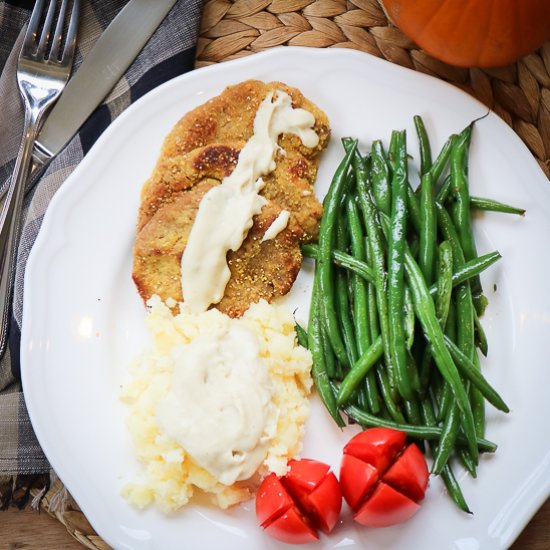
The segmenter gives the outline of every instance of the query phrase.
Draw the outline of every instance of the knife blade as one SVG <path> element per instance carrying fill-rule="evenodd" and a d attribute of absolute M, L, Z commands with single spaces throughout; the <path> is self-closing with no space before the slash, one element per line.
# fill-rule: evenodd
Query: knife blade
<path fill-rule="evenodd" d="M 33 184 L 49 163 L 61 150 L 75 134 L 95 109 L 113 88 L 145 45 L 177 0 L 130 0 L 104 31 L 67 85 L 64 91 L 39 132 L 33 152 L 33 163 L 29 185 Z"/>

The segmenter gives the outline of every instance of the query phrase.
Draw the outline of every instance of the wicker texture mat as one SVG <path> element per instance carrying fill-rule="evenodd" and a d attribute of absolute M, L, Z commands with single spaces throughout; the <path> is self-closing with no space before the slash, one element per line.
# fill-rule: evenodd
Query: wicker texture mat
<path fill-rule="evenodd" d="M 456 68 L 436 60 L 418 48 L 396 28 L 390 24 L 377 0 L 230 0 L 207 0 L 204 5 L 197 55 L 197 67 L 234 59 L 274 47 L 286 45 L 316 47 L 337 47 L 357 49 L 411 69 L 432 75 L 457 86 L 469 93 L 493 110 L 511 126 L 527 145 L 545 173 L 550 179 L 550 41 L 534 53 L 509 66 L 489 70 Z M 69 533 L 86 547 L 95 550 L 104 550 L 109 548 L 96 534 L 69 495 L 63 510 L 51 511 L 51 499 L 63 489 L 57 483 L 40 503 L 40 509 L 52 515 L 65 525 Z M 30 496 L 37 496 L 33 489 Z"/>
<path fill-rule="evenodd" d="M 468 92 L 494 111 L 510 125 L 527 145 L 545 173 L 550 179 L 550 42 L 546 43 L 541 49 L 512 65 L 490 70 L 456 68 L 436 60 L 421 50 L 389 22 L 377 0 L 238 0 L 234 2 L 227 0 L 207 0 L 204 5 L 197 55 L 197 67 L 244 56 L 281 45 L 320 47 L 343 47 L 361 50 L 399 65 L 431 75 L 453 84 Z"/>
<path fill-rule="evenodd" d="M 63 486 L 60 481 L 56 481 L 50 489 L 39 502 L 40 511 L 45 511 L 62 523 L 73 537 L 85 547 L 94 550 L 110 550 L 111 547 L 106 544 L 96 533 L 78 506 Z M 31 497 L 41 499 L 40 491 L 31 490 Z"/>

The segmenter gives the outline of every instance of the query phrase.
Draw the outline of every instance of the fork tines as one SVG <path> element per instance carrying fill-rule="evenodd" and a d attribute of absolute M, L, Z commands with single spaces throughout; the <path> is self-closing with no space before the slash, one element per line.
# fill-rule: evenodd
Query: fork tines
<path fill-rule="evenodd" d="M 30 19 L 24 42 L 23 49 L 29 56 L 37 60 L 45 60 L 52 63 L 59 64 L 69 63 L 72 59 L 74 48 L 76 44 L 76 33 L 78 24 L 80 1 L 76 0 L 51 0 L 45 9 L 45 0 L 37 0 Z M 65 22 L 67 9 L 72 9 L 71 16 L 67 26 Z M 53 33 L 52 32 L 53 21 L 57 21 Z"/>

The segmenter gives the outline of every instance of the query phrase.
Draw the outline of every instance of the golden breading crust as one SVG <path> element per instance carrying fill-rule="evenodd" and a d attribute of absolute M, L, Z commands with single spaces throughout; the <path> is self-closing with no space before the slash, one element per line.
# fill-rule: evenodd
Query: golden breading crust
<path fill-rule="evenodd" d="M 277 82 L 267 83 L 251 80 L 227 88 L 219 95 L 185 115 L 175 126 L 165 140 L 156 167 L 142 190 L 134 252 L 133 279 L 144 302 L 155 293 L 163 299 L 172 298 L 178 302 L 182 301 L 180 262 L 200 201 L 206 192 L 231 173 L 236 165 L 240 151 L 253 132 L 253 123 L 258 106 L 270 91 L 283 90 L 291 96 L 294 107 L 307 108 L 315 117 L 315 130 L 320 138 L 318 146 L 312 149 L 304 147 L 297 136 L 286 134 L 280 137 L 279 142 L 285 153 L 278 156 L 276 170 L 264 178 L 265 186 L 261 193 L 269 202 L 254 220 L 254 224 L 240 249 L 227 255 L 231 275 L 224 297 L 217 307 L 231 316 L 240 316 L 253 303 L 264 297 L 268 301 L 289 291 L 301 265 L 300 244 L 316 239 L 322 208 L 313 193 L 313 185 L 317 172 L 319 154 L 326 146 L 330 133 L 327 116 L 296 89 Z M 287 227 L 273 239 L 261 242 L 264 233 L 284 208 L 291 213 Z"/>

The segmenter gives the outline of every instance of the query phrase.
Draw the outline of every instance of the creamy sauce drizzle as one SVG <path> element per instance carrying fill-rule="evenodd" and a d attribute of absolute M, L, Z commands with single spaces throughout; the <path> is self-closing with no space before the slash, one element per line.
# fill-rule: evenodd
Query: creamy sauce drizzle
<path fill-rule="evenodd" d="M 174 368 L 171 387 L 165 398 L 157 404 L 156 419 L 162 431 L 181 445 L 195 462 L 212 474 L 223 484 L 230 485 L 236 481 L 251 478 L 266 456 L 270 439 L 274 436 L 278 418 L 276 408 L 272 402 L 273 388 L 267 369 L 261 360 L 259 344 L 254 334 L 236 320 L 230 320 L 225 328 L 198 337 L 189 344 L 182 346 L 173 352 Z"/>
<path fill-rule="evenodd" d="M 282 210 L 276 219 L 272 223 L 266 231 L 263 236 L 261 242 L 273 239 L 282 231 L 287 227 L 290 215 L 289 211 Z"/>
<path fill-rule="evenodd" d="M 280 134 L 289 133 L 297 135 L 305 146 L 312 148 L 318 144 L 319 138 L 313 128 L 316 119 L 310 112 L 300 108 L 294 109 L 289 95 L 281 90 L 267 95 L 258 108 L 254 122 L 254 133 L 240 152 L 238 162 L 232 173 L 217 186 L 209 190 L 202 199 L 181 261 L 182 289 L 186 309 L 191 312 L 201 312 L 222 299 L 230 274 L 226 259 L 227 251 L 239 249 L 253 223 L 253 216 L 259 214 L 266 201 L 259 193 L 265 184 L 261 178 L 276 168 L 275 157 L 280 148 L 277 142 Z"/>

